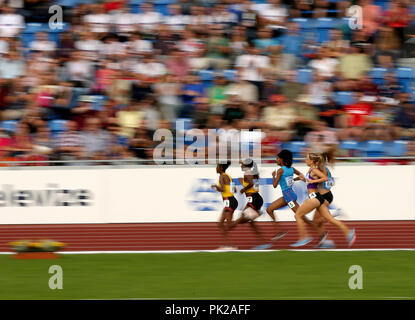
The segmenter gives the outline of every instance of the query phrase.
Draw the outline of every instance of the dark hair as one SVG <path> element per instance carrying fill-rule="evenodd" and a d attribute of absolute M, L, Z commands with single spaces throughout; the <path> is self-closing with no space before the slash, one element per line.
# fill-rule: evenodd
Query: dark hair
<path fill-rule="evenodd" d="M 283 164 L 287 167 L 291 167 L 293 162 L 293 156 L 292 152 L 286 149 L 284 149 L 280 152 L 279 152 L 277 156 L 283 160 Z"/>
<path fill-rule="evenodd" d="M 229 161 L 225 163 L 219 163 L 219 165 L 225 173 L 225 171 L 226 171 L 231 164 L 231 162 Z"/>

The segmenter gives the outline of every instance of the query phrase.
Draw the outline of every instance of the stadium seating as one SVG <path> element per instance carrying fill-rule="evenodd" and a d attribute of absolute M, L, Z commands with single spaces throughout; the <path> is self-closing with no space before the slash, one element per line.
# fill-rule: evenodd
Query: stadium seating
<path fill-rule="evenodd" d="M 6 120 L 1 122 L 1 129 L 8 132 L 15 132 L 17 128 L 17 125 L 18 121 L 12 120 Z"/>
<path fill-rule="evenodd" d="M 54 136 L 60 132 L 61 132 L 66 130 L 67 120 L 53 120 L 49 121 L 49 128 L 51 132 L 52 136 Z"/>
<path fill-rule="evenodd" d="M 307 84 L 311 82 L 312 77 L 313 73 L 312 69 L 299 69 L 298 72 L 297 81 L 302 84 Z"/>
<path fill-rule="evenodd" d="M 318 37 L 318 42 L 320 43 L 327 42 L 329 39 L 329 30 L 337 27 L 338 23 L 335 19 L 331 18 L 318 18 L 316 21 L 316 25 Z"/>
<path fill-rule="evenodd" d="M 198 74 L 201 80 L 207 84 L 209 84 L 215 79 L 215 75 L 213 71 L 209 70 L 200 70 Z"/>
<path fill-rule="evenodd" d="M 337 104 L 342 105 L 347 105 L 353 103 L 355 100 L 353 94 L 353 92 L 343 91 L 339 91 L 341 92 L 336 92 L 334 96 L 334 100 Z"/>
<path fill-rule="evenodd" d="M 229 70 L 224 70 L 223 74 L 225 78 L 229 81 L 234 81 L 236 80 L 237 72 L 236 70 L 228 69 Z"/>
<path fill-rule="evenodd" d="M 408 141 L 402 140 L 396 140 L 392 142 L 391 142 L 389 147 L 388 150 L 388 155 L 391 156 L 397 157 L 401 156 L 405 156 L 407 153 L 408 145 Z"/>
<path fill-rule="evenodd" d="M 385 148 L 386 146 L 384 141 L 378 140 L 370 140 L 366 142 L 365 148 L 366 156 L 369 157 L 377 157 L 384 156 L 386 152 Z"/>
<path fill-rule="evenodd" d="M 299 158 L 302 157 L 303 152 L 306 147 L 307 149 L 307 143 L 303 141 L 293 141 L 291 142 L 283 143 L 282 146 L 283 149 L 287 149 L 291 151 L 293 153 L 293 157 L 295 158 Z"/>
<path fill-rule="evenodd" d="M 384 83 L 384 79 L 386 74 L 389 70 L 386 68 L 373 68 L 369 73 L 369 74 L 373 81 L 374 82 L 379 85 Z"/>

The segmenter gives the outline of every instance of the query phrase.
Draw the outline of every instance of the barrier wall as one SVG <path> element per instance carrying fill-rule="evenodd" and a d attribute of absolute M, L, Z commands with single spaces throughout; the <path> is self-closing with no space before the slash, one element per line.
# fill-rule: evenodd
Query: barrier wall
<path fill-rule="evenodd" d="M 0 224 L 39 224 L 72 223 L 185 222 L 217 222 L 222 205 L 220 194 L 210 189 L 211 183 L 217 183 L 218 176 L 214 167 L 166 167 L 107 168 L 99 167 L 84 169 L 63 168 L 33 169 L 2 169 L 0 189 Z M 334 205 L 343 209 L 343 220 L 415 220 L 415 166 L 343 165 L 339 165 L 332 171 L 337 183 L 333 189 Z M 281 196 L 281 188 L 273 189 L 271 175 L 276 166 L 261 166 L 260 171 L 260 191 L 264 198 L 266 205 Z M 287 207 L 278 212 L 279 219 L 283 221 L 293 221 L 293 214 Z M 295 183 L 294 188 L 300 196 L 299 203 L 305 198 L 305 184 L 300 181 Z M 242 176 L 240 168 L 235 166 L 228 169 L 228 173 L 235 179 Z M 240 208 L 245 204 L 245 196 L 238 196 Z M 307 168 L 303 166 L 295 167 L 305 173 Z M 261 220 L 269 220 L 264 214 Z"/>

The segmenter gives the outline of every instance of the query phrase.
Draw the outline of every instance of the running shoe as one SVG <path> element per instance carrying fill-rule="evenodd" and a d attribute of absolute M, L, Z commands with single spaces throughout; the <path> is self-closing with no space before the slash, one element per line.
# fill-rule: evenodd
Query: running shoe
<path fill-rule="evenodd" d="M 356 236 L 355 229 L 351 229 L 349 234 L 348 237 L 348 243 L 349 247 L 353 246 L 356 240 Z"/>
<path fill-rule="evenodd" d="M 288 232 L 286 231 L 282 231 L 284 232 L 280 232 L 274 236 L 271 240 L 272 242 L 275 241 L 282 239 Z"/>
<path fill-rule="evenodd" d="M 292 247 L 299 247 L 304 246 L 311 242 L 312 240 L 312 238 L 306 238 L 299 240 L 295 243 L 290 245 Z"/>
<path fill-rule="evenodd" d="M 263 245 L 259 245 L 252 248 L 252 250 L 263 250 L 268 249 L 272 247 L 272 244 L 261 244 Z"/>
<path fill-rule="evenodd" d="M 330 249 L 334 248 L 336 247 L 334 242 L 331 240 L 325 240 L 325 241 L 320 243 L 317 247 L 317 248 Z"/>
<path fill-rule="evenodd" d="M 320 239 L 319 244 L 319 245 L 325 242 L 327 238 L 328 234 L 328 232 L 324 232 Z"/>

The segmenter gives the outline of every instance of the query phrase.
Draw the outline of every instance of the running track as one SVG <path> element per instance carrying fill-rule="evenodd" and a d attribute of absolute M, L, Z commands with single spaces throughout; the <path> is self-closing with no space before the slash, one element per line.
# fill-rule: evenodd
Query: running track
<path fill-rule="evenodd" d="M 51 239 L 68 244 L 64 251 L 112 251 L 165 250 L 210 250 L 218 248 L 222 243 L 221 236 L 215 223 L 159 223 L 137 224 L 130 223 L 126 224 L 77 224 L 43 225 L 0 225 L 0 252 L 11 251 L 8 242 L 15 240 L 30 240 Z M 409 221 L 345 221 L 348 226 L 356 228 L 357 238 L 354 248 L 359 249 L 368 248 L 372 249 L 415 248 L 415 220 Z M 232 244 L 240 249 L 249 249 L 258 243 L 255 235 L 247 225 L 240 225 L 231 232 Z M 297 240 L 296 225 L 292 222 L 281 222 L 280 225 L 289 232 L 283 239 L 274 243 L 273 249 L 288 249 L 290 244 Z M 346 242 L 342 234 L 331 226 L 326 225 L 330 239 L 334 240 L 338 248 L 347 248 Z M 259 222 L 258 225 L 266 237 L 271 238 L 274 234 L 271 222 Z M 311 232 L 315 240 L 304 248 L 313 248 L 317 243 L 317 236 Z"/>

